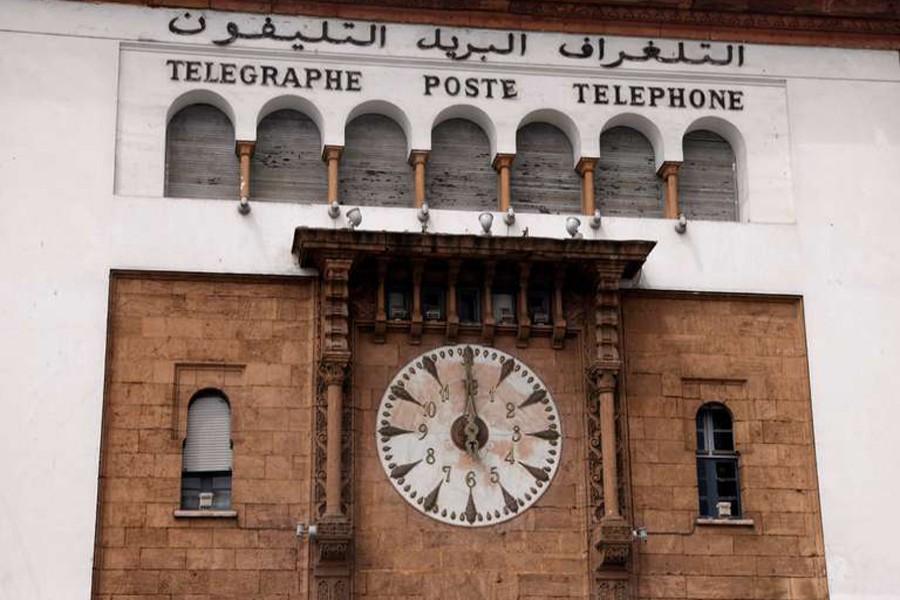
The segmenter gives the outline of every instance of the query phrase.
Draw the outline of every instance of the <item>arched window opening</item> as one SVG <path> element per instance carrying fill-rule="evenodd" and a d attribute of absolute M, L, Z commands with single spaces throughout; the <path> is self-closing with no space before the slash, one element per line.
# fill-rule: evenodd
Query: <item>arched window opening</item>
<path fill-rule="evenodd" d="M 327 168 L 321 158 L 321 137 L 317 126 L 313 120 L 298 111 L 286 109 L 276 111 L 265 117 L 258 125 L 256 146 L 251 165 L 252 197 L 258 200 L 278 200 L 305 203 L 325 203 L 327 191 Z"/>
<path fill-rule="evenodd" d="M 235 152 L 235 138 L 233 124 L 221 110 L 209 104 L 194 104 L 182 109 L 172 117 L 167 127 L 165 197 L 236 199 L 238 195 L 239 165 Z"/>
<path fill-rule="evenodd" d="M 721 403 L 708 403 L 700 407 L 696 416 L 699 511 L 701 516 L 711 518 L 735 518 L 741 516 L 740 488 L 738 462 L 738 455 L 735 449 L 731 412 Z"/>
<path fill-rule="evenodd" d="M 367 114 L 356 118 L 348 124 L 345 134 L 345 146 L 340 165 L 339 199 L 343 204 L 397 207 L 414 207 L 414 180 L 411 167 L 407 164 L 407 141 L 403 130 L 393 119 L 377 114 Z"/>
<path fill-rule="evenodd" d="M 738 221 L 738 198 L 736 182 L 735 157 L 732 147 L 725 139 L 713 132 L 706 130 L 696 130 L 685 135 L 683 141 L 683 162 L 679 170 L 679 201 L 682 211 L 690 219 L 724 221 Z"/>
<path fill-rule="evenodd" d="M 571 144 L 564 132 L 552 125 L 545 123 L 532 123 L 518 129 L 516 139 L 517 149 L 511 175 L 511 187 L 512 205 L 518 210 L 525 212 L 556 213 L 581 213 L 581 180 L 573 166 L 573 152 Z"/>
<path fill-rule="evenodd" d="M 599 207 L 602 214 L 614 216 L 662 218 L 664 214 L 661 180 L 656 174 L 654 150 L 649 140 L 637 130 L 619 125 L 602 133 L 600 140 L 600 156 L 597 177 Z"/>
<path fill-rule="evenodd" d="M 484 131 L 476 124 L 468 120 L 456 118 L 442 122 L 432 130 L 432 146 L 426 170 L 426 196 L 428 204 L 434 208 L 469 210 L 495 210 L 497 203 L 497 178 L 491 165 L 490 142 Z"/>
<path fill-rule="evenodd" d="M 188 407 L 187 436 L 184 443 L 183 455 L 181 508 L 189 510 L 203 510 L 208 509 L 223 510 L 231 507 L 232 458 L 231 435 L 231 412 L 229 402 L 222 393 L 216 390 L 202 390 L 192 398 Z"/>

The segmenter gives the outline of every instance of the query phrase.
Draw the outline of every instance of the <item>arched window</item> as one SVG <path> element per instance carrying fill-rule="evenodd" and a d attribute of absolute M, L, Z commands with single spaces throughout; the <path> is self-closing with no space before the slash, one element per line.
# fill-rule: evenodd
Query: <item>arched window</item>
<path fill-rule="evenodd" d="M 564 132 L 556 127 L 546 123 L 532 123 L 518 129 L 516 139 L 517 148 L 511 175 L 511 203 L 516 209 L 525 212 L 558 213 L 564 212 L 581 213 L 581 179 L 574 169 L 572 145 Z"/>
<path fill-rule="evenodd" d="M 313 120 L 298 111 L 286 109 L 276 111 L 265 117 L 258 125 L 256 147 L 252 161 L 251 194 L 254 199 L 291 201 L 305 203 L 325 203 L 327 191 L 327 168 L 321 158 L 321 137 L 317 126 Z"/>
<path fill-rule="evenodd" d="M 398 207 L 414 207 L 414 179 L 412 170 L 407 161 L 407 141 L 403 130 L 393 119 L 377 114 L 365 114 L 354 119 L 347 126 L 345 134 L 345 146 L 340 165 L 339 199 L 344 204 Z"/>
<path fill-rule="evenodd" d="M 209 509 L 228 509 L 231 505 L 232 458 L 231 437 L 231 412 L 229 402 L 219 390 L 203 390 L 194 395 L 188 406 L 187 436 L 184 444 L 183 457 L 181 507 L 188 510 Z"/>
<path fill-rule="evenodd" d="M 683 141 L 683 162 L 679 170 L 679 203 L 683 212 L 689 219 L 727 221 L 738 221 L 738 199 L 735 172 L 735 157 L 732 147 L 724 138 L 713 132 L 705 130 L 696 130 L 685 135 Z"/>
<path fill-rule="evenodd" d="M 206 104 L 194 104 L 182 109 L 172 117 L 167 126 L 165 196 L 171 197 L 236 199 L 238 195 L 239 165 L 235 152 L 235 138 L 233 125 L 227 116 L 216 107 Z"/>
<path fill-rule="evenodd" d="M 468 120 L 455 118 L 444 121 L 432 129 L 432 146 L 426 169 L 426 197 L 429 205 L 434 208 L 472 210 L 495 210 L 497 202 L 497 178 L 491 165 L 490 143 L 486 134 L 478 125 Z"/>
<path fill-rule="evenodd" d="M 700 407 L 696 415 L 699 510 L 701 516 L 712 518 L 732 518 L 741 516 L 740 490 L 738 464 L 738 455 L 735 449 L 731 412 L 721 403 L 708 403 Z"/>
<path fill-rule="evenodd" d="M 656 173 L 654 151 L 650 141 L 642 134 L 633 128 L 618 126 L 603 132 L 600 139 L 600 157 L 597 170 L 597 178 L 599 206 L 601 214 L 615 216 L 644 217 L 662 218 L 665 214 L 660 179 Z"/>

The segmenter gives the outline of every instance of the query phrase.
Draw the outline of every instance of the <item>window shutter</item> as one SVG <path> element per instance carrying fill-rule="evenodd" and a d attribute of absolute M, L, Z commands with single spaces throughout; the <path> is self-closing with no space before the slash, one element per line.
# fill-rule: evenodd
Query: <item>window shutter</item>
<path fill-rule="evenodd" d="M 737 192 L 735 178 L 735 158 L 731 146 L 725 139 L 710 131 L 700 130 L 686 134 L 683 144 L 684 161 L 679 171 L 679 202 L 684 213 L 690 219 L 726 221 L 738 221 L 737 200 Z"/>
<path fill-rule="evenodd" d="M 662 218 L 664 214 L 660 180 L 656 173 L 654 151 L 650 141 L 638 131 L 627 127 L 616 127 L 602 133 L 600 142 L 601 149 L 596 180 L 599 188 L 599 206 L 602 214 L 615 216 Z"/>
<path fill-rule="evenodd" d="M 186 107 L 173 116 L 167 128 L 166 153 L 166 181 L 165 196 L 170 197 L 236 199 L 238 194 L 239 172 L 238 159 L 235 154 L 235 144 L 234 129 L 228 117 L 217 108 L 210 105 L 199 104 Z"/>
<path fill-rule="evenodd" d="M 279 110 L 265 117 L 259 124 L 257 131 L 257 145 L 252 159 L 251 196 L 252 200 L 275 200 L 306 203 L 324 202 L 327 194 L 327 167 L 321 159 L 321 141 L 319 131 L 314 121 L 302 113 L 292 110 Z"/>
<path fill-rule="evenodd" d="M 426 170 L 427 200 L 430 207 L 444 209 L 477 210 L 497 210 L 497 177 L 491 164 L 490 142 L 483 130 L 475 123 L 462 119 L 450 119 L 440 124 L 432 130 L 432 146 Z"/>
<path fill-rule="evenodd" d="M 183 457 L 183 472 L 205 472 L 230 471 L 232 467 L 230 412 L 229 404 L 224 398 L 217 396 L 206 396 L 193 399 L 188 410 L 188 430 Z"/>
<path fill-rule="evenodd" d="M 538 122 L 526 125 L 518 130 L 516 140 L 516 156 L 512 166 L 511 181 L 512 204 L 517 211 L 539 213 L 581 213 L 581 178 L 574 170 L 572 145 L 564 132 L 553 125 Z"/>
<path fill-rule="evenodd" d="M 414 206 L 414 177 L 407 160 L 407 141 L 403 129 L 393 119 L 377 114 L 367 114 L 356 118 L 346 126 L 345 145 L 340 167 L 339 199 L 342 203 L 366 206 L 409 207 Z"/>

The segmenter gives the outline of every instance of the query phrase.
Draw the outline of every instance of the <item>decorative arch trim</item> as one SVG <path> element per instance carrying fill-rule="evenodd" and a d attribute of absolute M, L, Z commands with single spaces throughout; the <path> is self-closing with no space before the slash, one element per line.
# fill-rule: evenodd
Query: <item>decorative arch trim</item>
<path fill-rule="evenodd" d="M 496 128 L 493 122 L 486 112 L 479 108 L 469 105 L 454 105 L 441 110 L 434 119 L 431 126 L 432 131 L 439 125 L 447 120 L 456 119 L 462 119 L 473 122 L 481 128 L 489 140 L 491 157 L 495 155 L 497 151 L 497 135 Z"/>
<path fill-rule="evenodd" d="M 565 134 L 571 145 L 573 153 L 572 158 L 573 169 L 578 162 L 581 156 L 581 136 L 579 128 L 569 116 L 557 110 L 551 109 L 539 109 L 529 113 L 521 119 L 516 128 L 517 131 L 528 124 L 542 122 L 555 126 Z"/>
<path fill-rule="evenodd" d="M 404 133 L 407 144 L 407 155 L 412 150 L 410 146 L 413 135 L 411 121 L 403 110 L 394 104 L 390 102 L 382 100 L 371 100 L 362 103 L 353 108 L 348 114 L 344 124 L 344 130 L 355 118 L 369 114 L 378 114 L 388 118 L 394 121 L 400 126 Z M 341 136 L 343 139 L 344 133 L 342 130 Z"/>
<path fill-rule="evenodd" d="M 231 105 L 225 98 L 218 94 L 209 90 L 191 90 L 177 97 L 170 105 L 167 111 L 166 120 L 167 125 L 176 114 L 188 106 L 200 104 L 208 104 L 220 110 L 229 120 L 234 128 L 236 121 L 234 109 Z"/>

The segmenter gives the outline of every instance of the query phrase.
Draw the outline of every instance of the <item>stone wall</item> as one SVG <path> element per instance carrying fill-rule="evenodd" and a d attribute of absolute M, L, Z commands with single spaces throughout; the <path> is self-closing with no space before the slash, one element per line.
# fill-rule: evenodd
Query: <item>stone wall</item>
<path fill-rule="evenodd" d="M 700 598 L 742 599 L 760 598 L 821 599 L 827 595 L 802 308 L 800 300 L 727 297 L 688 298 L 637 293 L 623 303 L 625 340 L 626 380 L 635 525 L 648 527 L 648 541 L 637 546 L 638 597 L 675 599 Z M 695 418 L 697 409 L 707 401 L 723 402 L 733 413 L 736 448 L 738 452 L 745 525 L 700 525 L 695 521 L 698 511 Z"/>
<path fill-rule="evenodd" d="M 306 544 L 297 544 L 294 523 L 308 521 L 310 469 L 311 361 L 314 333 L 314 280 L 248 281 L 194 277 L 190 280 L 123 276 L 112 279 L 110 320 L 111 328 L 102 454 L 98 530 L 95 556 L 94 597 L 103 600 L 129 598 L 293 598 L 306 586 Z M 232 413 L 234 517 L 175 518 L 180 501 L 181 450 L 186 428 L 187 402 L 196 391 L 209 387 L 221 389 L 230 400 Z"/>
<path fill-rule="evenodd" d="M 122 274 L 112 277 L 110 336 L 93 597 L 101 600 L 258 598 L 289 600 L 308 597 L 308 543 L 295 539 L 294 524 L 310 521 L 312 468 L 310 463 L 316 280 Z M 633 597 L 644 599 L 755 599 L 824 600 L 827 596 L 801 301 L 796 298 L 674 295 L 629 292 L 623 301 L 624 387 L 628 416 L 630 507 L 635 527 L 647 527 L 648 540 L 633 546 Z M 425 331 L 419 345 L 411 345 L 408 333 L 388 331 L 384 344 L 374 344 L 371 329 L 355 330 L 352 390 L 356 457 L 354 467 L 355 599 L 406 600 L 585 598 L 590 594 L 588 473 L 586 467 L 584 345 L 575 321 L 564 350 L 552 350 L 550 337 L 532 337 L 528 348 L 516 348 L 514 335 L 498 335 L 494 346 L 521 359 L 539 373 L 557 401 L 566 437 L 560 469 L 546 494 L 528 512 L 497 526 L 472 529 L 450 527 L 427 518 L 405 504 L 388 481 L 375 452 L 375 413 L 386 385 L 401 366 L 426 349 L 446 343 L 442 333 Z M 233 516 L 177 518 L 187 403 L 194 392 L 207 387 L 220 388 L 231 401 L 234 451 Z M 728 524 L 698 523 L 694 415 L 705 401 L 722 401 L 733 412 L 744 518 Z"/>

